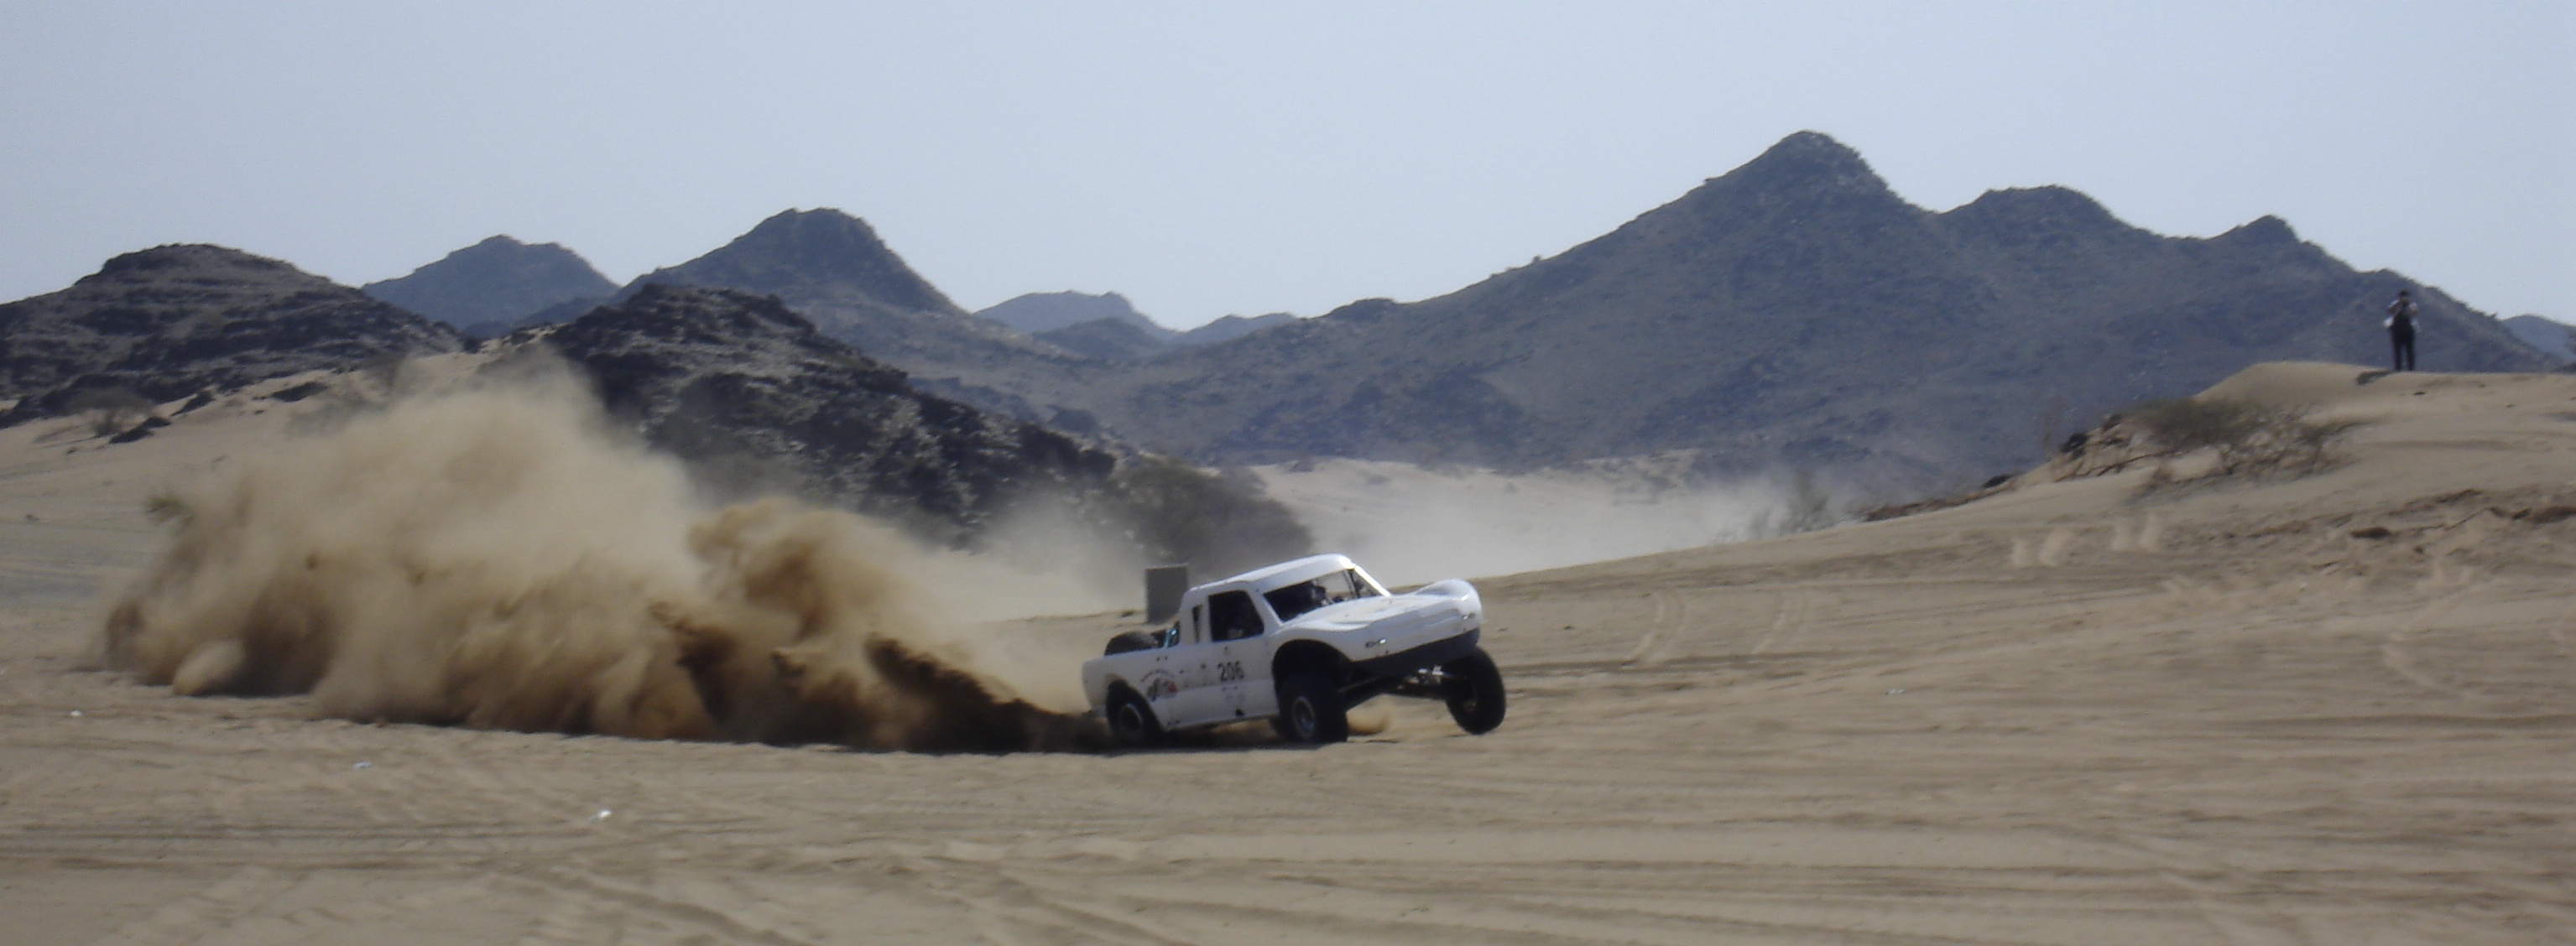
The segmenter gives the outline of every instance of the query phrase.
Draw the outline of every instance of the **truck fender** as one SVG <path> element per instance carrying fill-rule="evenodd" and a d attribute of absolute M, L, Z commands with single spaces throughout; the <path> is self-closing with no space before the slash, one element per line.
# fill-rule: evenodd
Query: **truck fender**
<path fill-rule="evenodd" d="M 1282 645 L 1273 656 L 1271 674 L 1274 681 L 1288 679 L 1301 672 L 1311 670 L 1325 672 L 1331 679 L 1345 684 L 1349 682 L 1349 660 L 1330 645 L 1310 640 L 1292 640 Z"/>

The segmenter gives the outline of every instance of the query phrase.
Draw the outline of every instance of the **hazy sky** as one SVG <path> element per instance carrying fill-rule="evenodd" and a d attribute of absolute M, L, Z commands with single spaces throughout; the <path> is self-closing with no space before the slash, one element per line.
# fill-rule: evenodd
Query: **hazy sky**
<path fill-rule="evenodd" d="M 494 232 L 570 245 L 618 281 L 705 252 L 782 208 L 833 206 L 866 218 L 917 269 L 969 309 L 1035 290 L 1121 291 L 1168 325 L 1283 309 L 1311 315 L 1357 298 L 1433 296 L 1602 233 L 1806 128 L 1851 144 L 1910 201 L 1945 210 L 1992 188 L 2063 183 L 2156 232 L 2206 236 L 2269 213 L 2357 267 L 2394 268 L 2494 313 L 2576 317 L 2576 3 L 1358 3 L 1177 4 L 536 3 L 139 3 L 0 1 L 0 300 L 60 289 L 113 254 L 167 242 L 215 242 L 277 257 L 350 284 L 396 276 Z"/>

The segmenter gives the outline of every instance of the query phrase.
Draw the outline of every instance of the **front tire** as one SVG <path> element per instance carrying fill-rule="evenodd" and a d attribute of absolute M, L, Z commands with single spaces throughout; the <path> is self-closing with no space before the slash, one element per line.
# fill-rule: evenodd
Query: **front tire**
<path fill-rule="evenodd" d="M 1324 744 L 1345 742 L 1349 734 L 1347 707 L 1336 681 L 1329 674 L 1306 670 L 1278 683 L 1279 715 L 1273 718 L 1274 728 L 1289 741 L 1306 744 Z"/>
<path fill-rule="evenodd" d="M 1506 699 L 1503 679 L 1496 664 L 1484 650 L 1477 648 L 1443 666 L 1446 703 L 1455 722 L 1469 734 L 1480 735 L 1498 728 L 1506 716 Z"/>
<path fill-rule="evenodd" d="M 1118 746 L 1130 748 L 1147 748 L 1161 745 L 1165 740 L 1165 733 L 1150 707 L 1143 698 L 1131 692 L 1122 692 L 1112 703 L 1106 715 L 1113 741 Z"/>

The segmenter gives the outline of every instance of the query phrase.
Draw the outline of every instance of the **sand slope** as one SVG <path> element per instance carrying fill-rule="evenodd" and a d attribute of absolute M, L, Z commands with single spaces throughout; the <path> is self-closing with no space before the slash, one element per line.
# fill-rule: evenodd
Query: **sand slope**
<path fill-rule="evenodd" d="M 1490 643 L 1513 685 L 1511 721 L 1490 737 L 1461 737 L 1435 706 L 1400 702 L 1384 735 L 1322 750 L 1224 749 L 1129 755 L 925 756 L 491 733 L 308 720 L 301 700 L 189 700 L 78 668 L 95 584 L 133 571 L 152 546 L 137 504 L 149 485 L 275 434 L 239 419 L 181 423 L 146 442 L 67 455 L 21 428 L 0 436 L 0 938 L 19 943 L 1187 942 L 2516 943 L 2576 941 L 2576 472 L 2576 377 L 2405 375 L 2356 384 L 2357 367 L 2272 364 L 2222 387 L 2374 421 L 2354 434 L 2350 464 L 2297 482 L 2228 483 L 2136 496 L 2143 473 L 2026 488 L 1952 510 L 1821 533 L 1488 580 Z M 1114 619 L 1026 622 L 1033 649 L 1078 654 Z"/>

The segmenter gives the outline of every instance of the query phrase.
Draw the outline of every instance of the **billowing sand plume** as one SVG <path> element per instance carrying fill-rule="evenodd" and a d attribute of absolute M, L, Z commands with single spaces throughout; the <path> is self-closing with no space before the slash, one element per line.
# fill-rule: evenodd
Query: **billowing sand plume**
<path fill-rule="evenodd" d="M 523 730 L 779 742 L 829 741 L 880 749 L 995 750 L 1061 747 L 1087 739 L 1078 720 L 1035 707 L 974 666 L 972 643 L 947 630 L 910 574 L 922 555 L 892 531 L 852 515 L 774 498 L 710 511 L 695 502 L 680 466 L 604 436 L 594 408 L 568 385 L 522 384 L 410 398 L 240 464 L 226 476 L 155 503 L 175 533 L 153 569 L 119 599 L 104 629 L 109 663 L 186 694 L 313 694 L 320 712 L 339 717 Z"/>

